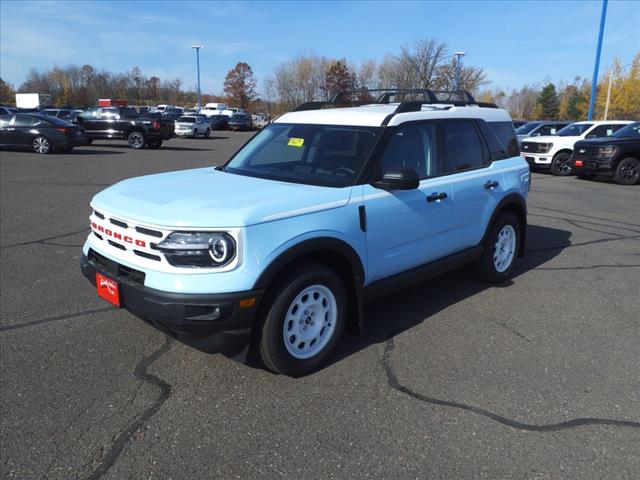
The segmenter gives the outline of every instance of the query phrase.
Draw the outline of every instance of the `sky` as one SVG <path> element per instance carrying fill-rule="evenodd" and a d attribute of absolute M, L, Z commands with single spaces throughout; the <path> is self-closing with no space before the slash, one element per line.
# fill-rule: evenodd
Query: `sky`
<path fill-rule="evenodd" d="M 420 38 L 429 37 L 447 43 L 450 54 L 459 50 L 467 52 L 463 62 L 484 69 L 491 82 L 490 87 L 515 88 L 531 83 L 572 81 L 577 75 L 591 80 L 602 4 L 600 0 L 566 1 L 429 1 L 419 2 L 383 1 L 367 2 L 311 1 L 258 2 L 118 1 L 72 2 L 0 0 L 0 77 L 18 87 L 32 66 L 42 70 L 55 66 L 91 64 L 99 69 L 122 73 L 138 65 L 146 76 L 156 75 L 163 79 L 181 77 L 186 89 L 196 86 L 195 52 L 189 46 L 201 43 L 201 81 L 203 93 L 220 93 L 225 75 L 239 61 L 247 62 L 253 69 L 260 90 L 263 80 L 277 65 L 303 52 L 357 62 L 368 58 L 381 59 Z M 617 56 L 625 65 L 640 51 L 640 1 L 609 0 L 601 63 L 601 74 Z"/>

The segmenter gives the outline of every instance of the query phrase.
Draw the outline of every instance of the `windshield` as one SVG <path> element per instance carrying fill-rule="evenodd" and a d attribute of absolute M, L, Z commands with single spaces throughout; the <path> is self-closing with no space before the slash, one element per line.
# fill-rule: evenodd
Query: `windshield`
<path fill-rule="evenodd" d="M 574 123 L 563 128 L 557 132 L 557 136 L 579 136 L 583 134 L 587 130 L 592 127 L 593 124 L 589 123 L 579 123 L 581 124 Z"/>
<path fill-rule="evenodd" d="M 188 117 L 184 116 L 177 119 L 177 122 L 184 123 L 195 123 L 195 117 Z"/>
<path fill-rule="evenodd" d="M 245 120 L 245 116 L 241 114 L 234 114 L 231 118 L 231 120 L 236 121 L 243 121 Z"/>
<path fill-rule="evenodd" d="M 362 167 L 371 150 L 380 131 L 380 127 L 362 127 L 298 124 L 294 125 L 277 123 L 265 128 L 240 150 L 225 168 L 226 172 L 276 180 L 325 186 L 340 187 L 352 184 Z"/>
<path fill-rule="evenodd" d="M 640 122 L 636 122 L 625 126 L 612 135 L 613 137 L 620 138 L 636 138 L 640 137 Z"/>
<path fill-rule="evenodd" d="M 521 126 L 516 129 L 516 133 L 519 135 L 527 134 L 529 133 L 538 126 L 541 124 L 538 122 L 530 122 Z"/>

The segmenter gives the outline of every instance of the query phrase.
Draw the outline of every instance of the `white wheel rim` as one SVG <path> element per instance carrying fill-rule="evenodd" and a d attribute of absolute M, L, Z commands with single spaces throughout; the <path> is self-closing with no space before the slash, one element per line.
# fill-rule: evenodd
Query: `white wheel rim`
<path fill-rule="evenodd" d="M 39 137 L 34 140 L 34 145 L 38 153 L 46 153 L 49 149 L 49 144 L 48 142 L 45 138 Z"/>
<path fill-rule="evenodd" d="M 516 248 L 516 233 L 514 228 L 510 225 L 505 225 L 499 232 L 496 239 L 493 257 L 494 265 L 497 272 L 501 273 L 507 270 L 510 266 L 513 260 Z"/>
<path fill-rule="evenodd" d="M 308 359 L 318 354 L 326 345 L 332 337 L 336 327 L 337 313 L 337 304 L 334 295 L 328 287 L 317 284 L 305 288 L 292 301 L 287 311 L 283 327 L 283 338 L 286 349 L 290 355 L 297 359 Z"/>

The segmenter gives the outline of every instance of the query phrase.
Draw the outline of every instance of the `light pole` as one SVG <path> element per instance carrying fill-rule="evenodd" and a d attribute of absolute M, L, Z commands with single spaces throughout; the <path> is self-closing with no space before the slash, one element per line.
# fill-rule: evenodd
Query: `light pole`
<path fill-rule="evenodd" d="M 613 68 L 612 69 L 609 73 L 608 85 L 605 110 L 603 120 L 607 121 L 609 107 L 610 97 L 612 84 Z M 632 65 L 628 64 L 622 67 L 621 66 L 620 72 L 621 72 L 626 68 Z"/>
<path fill-rule="evenodd" d="M 199 50 L 204 47 L 202 46 L 204 45 L 193 45 L 190 47 L 196 50 L 197 68 L 197 110 L 199 114 L 201 107 L 201 97 L 200 78 L 199 55 Z"/>
<path fill-rule="evenodd" d="M 588 121 L 592 121 L 594 109 L 598 77 L 599 66 L 602 44 L 605 23 L 607 6 L 607 0 L 603 0 L 599 32 L 593 76 L 590 102 L 588 116 Z"/>
<path fill-rule="evenodd" d="M 453 52 L 453 56 L 457 57 L 456 62 L 456 87 L 455 91 L 459 91 L 460 89 L 460 61 L 462 57 L 466 55 L 466 52 L 461 51 Z"/>

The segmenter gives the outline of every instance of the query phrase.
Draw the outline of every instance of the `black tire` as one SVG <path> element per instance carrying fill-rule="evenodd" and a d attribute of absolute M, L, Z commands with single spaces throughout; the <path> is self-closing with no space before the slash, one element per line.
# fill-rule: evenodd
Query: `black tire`
<path fill-rule="evenodd" d="M 204 138 L 209 138 L 210 136 L 210 130 L 208 127 L 204 135 Z"/>
<path fill-rule="evenodd" d="M 192 133 L 191 138 L 196 139 L 197 137 L 197 130 L 198 129 L 194 128 Z"/>
<path fill-rule="evenodd" d="M 143 149 L 146 143 L 144 133 L 140 131 L 136 130 L 129 133 L 127 139 L 129 147 L 135 149 Z"/>
<path fill-rule="evenodd" d="M 629 157 L 620 161 L 617 166 L 614 175 L 614 179 L 618 184 L 625 185 L 635 185 L 640 183 L 640 160 Z"/>
<path fill-rule="evenodd" d="M 53 148 L 49 139 L 43 135 L 39 135 L 34 137 L 32 141 L 32 148 L 35 153 L 42 154 L 48 154 L 53 152 Z"/>
<path fill-rule="evenodd" d="M 160 148 L 163 143 L 163 140 L 158 138 L 153 138 L 149 140 L 148 139 L 147 146 L 152 149 L 156 149 Z"/>
<path fill-rule="evenodd" d="M 485 242 L 484 249 L 481 257 L 477 260 L 475 265 L 476 273 L 482 280 L 492 283 L 499 283 L 508 279 L 519 253 L 521 236 L 520 225 L 516 217 L 511 212 L 502 212 L 497 218 L 491 226 Z M 514 244 L 509 264 L 503 269 L 498 269 L 495 261 L 494 256 L 500 254 L 497 250 L 498 242 L 498 235 L 509 225 L 515 234 Z"/>
<path fill-rule="evenodd" d="M 576 176 L 578 179 L 585 180 L 590 180 L 594 179 L 596 175 L 594 174 L 581 173 L 577 173 Z"/>
<path fill-rule="evenodd" d="M 93 143 L 93 139 L 90 139 L 87 141 L 87 145 L 91 145 Z"/>
<path fill-rule="evenodd" d="M 316 370 L 323 364 L 336 348 L 343 333 L 347 318 L 347 296 L 342 280 L 335 272 L 324 265 L 304 262 L 294 266 L 278 277 L 264 299 L 259 320 L 256 326 L 254 343 L 258 359 L 265 367 L 275 373 L 293 376 L 303 376 Z M 307 288 L 318 285 L 329 290 L 335 299 L 336 310 L 335 325 L 329 337 L 319 341 L 327 343 L 311 357 L 302 359 L 292 355 L 285 344 L 285 323 L 289 310 L 296 299 Z M 318 329 L 310 322 L 311 316 L 299 320 L 300 327 L 290 319 L 288 325 L 294 325 L 296 332 L 307 324 L 310 329 Z M 306 315 L 306 310 L 299 315 Z M 305 343 L 301 340 L 300 345 Z"/>
<path fill-rule="evenodd" d="M 567 152 L 558 152 L 553 158 L 550 169 L 552 174 L 556 176 L 568 176 L 573 174 L 574 170 L 569 161 L 571 154 Z"/>

